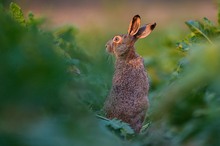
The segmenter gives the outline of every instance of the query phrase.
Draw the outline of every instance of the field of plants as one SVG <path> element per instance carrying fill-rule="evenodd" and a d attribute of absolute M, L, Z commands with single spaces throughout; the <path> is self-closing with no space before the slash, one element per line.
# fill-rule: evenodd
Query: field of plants
<path fill-rule="evenodd" d="M 18 4 L 12 2 L 9 6 L 0 3 L 0 146 L 220 146 L 220 140 L 220 70 L 220 1 L 218 5 L 217 24 L 205 17 L 198 20 L 191 20 L 184 22 L 189 31 L 171 29 L 152 32 L 149 37 L 137 43 L 137 52 L 144 58 L 144 62 L 150 78 L 150 91 L 149 95 L 150 107 L 144 125 L 140 134 L 135 134 L 128 124 L 116 119 L 109 120 L 104 115 L 102 107 L 111 87 L 111 82 L 114 71 L 114 57 L 105 52 L 105 44 L 108 39 L 113 37 L 111 30 L 104 34 L 96 30 L 79 34 L 80 29 L 70 26 L 65 26 L 53 29 L 44 26 L 45 18 L 37 17 L 31 12 L 26 14 Z"/>

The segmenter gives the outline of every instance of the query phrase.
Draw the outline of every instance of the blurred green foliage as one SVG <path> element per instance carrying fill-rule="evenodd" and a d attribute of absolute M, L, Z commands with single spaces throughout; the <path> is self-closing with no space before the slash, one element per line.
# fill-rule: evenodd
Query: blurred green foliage
<path fill-rule="evenodd" d="M 220 115 L 220 93 L 219 89 L 220 85 L 220 48 L 219 37 L 220 27 L 204 17 L 201 21 L 190 20 L 185 23 L 191 32 L 182 40 L 183 31 L 168 28 L 162 32 L 155 31 L 147 39 L 141 40 L 137 43 L 137 52 L 144 57 L 151 84 L 149 97 L 151 105 L 141 134 L 135 135 L 129 125 L 117 119 L 109 120 L 102 116 L 102 106 L 110 88 L 114 65 L 114 59 L 106 54 L 104 48 L 106 40 L 113 36 L 113 32 L 104 33 L 94 28 L 94 30 L 81 32 L 72 26 L 63 27 L 50 31 L 43 29 L 44 19 L 37 18 L 30 12 L 26 18 L 21 9 L 17 4 L 11 2 L 9 11 L 0 6 L 0 106 L 0 146 L 7 146 L 38 146 L 75 145 L 79 146 L 124 145 L 138 146 L 149 145 L 153 146 L 162 145 L 184 146 L 193 145 L 206 146 L 210 145 L 215 146 L 220 145 Z"/>
<path fill-rule="evenodd" d="M 210 145 L 215 146 L 220 145 L 219 137 L 220 129 L 219 115 L 220 111 L 219 107 L 220 101 L 220 96 L 219 92 L 220 80 L 219 75 L 220 69 L 220 46 L 219 42 L 220 26 L 215 24 L 206 18 L 201 21 L 187 21 L 186 23 L 191 31 L 191 34 L 181 42 L 177 44 L 178 48 L 181 51 L 188 53 L 180 62 L 184 59 L 184 63 L 180 63 L 179 66 L 182 69 L 177 73 L 178 78 L 162 92 L 164 100 L 163 98 L 159 111 L 156 116 L 160 115 L 169 121 L 169 125 L 175 129 L 173 133 L 177 134 L 175 141 L 176 145 Z"/>
<path fill-rule="evenodd" d="M 88 108 L 79 100 L 74 92 L 69 91 L 69 84 L 78 78 L 77 67 L 83 68 L 83 64 L 86 60 L 87 55 L 80 51 L 74 43 L 73 35 L 75 35 L 72 28 L 67 29 L 60 35 L 54 35 L 53 32 L 42 30 L 32 14 L 26 20 L 20 8 L 16 4 L 12 3 L 10 13 L 1 7 L 0 12 L 0 74 L 0 120 L 0 146 L 22 146 L 26 145 L 41 146 L 47 146 L 64 145 L 68 146 L 79 145 L 85 146 L 90 145 L 98 146 L 96 145 L 119 145 L 119 139 L 98 125 L 98 121 L 94 118 L 93 113 L 89 112 Z M 73 86 L 70 87 L 75 92 L 80 84 Z M 81 58 L 75 58 L 77 53 Z M 74 71 L 69 73 L 69 70 Z"/>

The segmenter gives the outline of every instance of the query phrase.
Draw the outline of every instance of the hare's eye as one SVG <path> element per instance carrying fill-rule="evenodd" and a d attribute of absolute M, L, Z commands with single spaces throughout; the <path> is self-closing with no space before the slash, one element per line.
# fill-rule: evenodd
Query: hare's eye
<path fill-rule="evenodd" d="M 115 43 L 119 43 L 121 41 L 121 37 L 119 36 L 115 36 L 113 39 L 113 40 Z"/>

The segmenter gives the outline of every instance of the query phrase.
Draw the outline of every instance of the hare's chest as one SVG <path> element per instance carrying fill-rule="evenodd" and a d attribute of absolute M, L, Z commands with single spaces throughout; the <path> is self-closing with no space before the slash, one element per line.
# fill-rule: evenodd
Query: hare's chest
<path fill-rule="evenodd" d="M 129 89 L 133 90 L 138 88 L 147 89 L 148 89 L 148 81 L 147 74 L 144 68 L 144 67 L 135 68 L 131 66 L 126 66 L 128 67 L 121 69 L 123 70 L 117 71 L 115 72 L 113 80 L 113 85 L 117 85 L 124 89 Z"/>

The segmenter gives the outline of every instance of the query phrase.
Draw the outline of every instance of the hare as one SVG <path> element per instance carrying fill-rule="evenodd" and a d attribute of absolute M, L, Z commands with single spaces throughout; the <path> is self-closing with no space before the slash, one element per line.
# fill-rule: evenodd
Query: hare
<path fill-rule="evenodd" d="M 104 104 L 103 108 L 106 114 L 106 117 L 110 119 L 115 118 L 119 119 L 129 124 L 133 128 L 136 133 L 139 133 L 142 127 L 149 104 L 148 97 L 149 83 L 146 71 L 145 70 L 143 62 L 143 58 L 136 53 L 134 45 L 136 41 L 140 38 L 144 38 L 150 34 L 155 27 L 157 23 L 152 23 L 145 25 L 141 27 L 140 26 L 141 19 L 139 15 L 135 15 L 131 21 L 128 30 L 128 34 L 118 35 L 114 36 L 113 39 L 109 40 L 106 45 L 106 50 L 110 53 L 115 55 L 116 59 L 114 76 L 113 77 L 111 90 Z"/>

